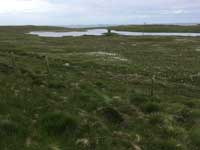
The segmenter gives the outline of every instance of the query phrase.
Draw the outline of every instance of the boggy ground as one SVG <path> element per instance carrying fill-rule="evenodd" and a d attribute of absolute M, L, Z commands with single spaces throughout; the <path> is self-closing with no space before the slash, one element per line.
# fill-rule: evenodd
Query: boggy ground
<path fill-rule="evenodd" d="M 134 37 L 111 35 L 113 36 L 102 36 L 98 37 L 94 36 L 51 38 L 40 37 L 26 34 L 30 31 L 47 30 L 55 31 L 70 30 L 61 28 L 25 26 L 27 27 L 0 27 L 0 149 L 3 150 L 200 150 L 200 144 L 200 38 L 188 37 Z M 46 55 L 48 58 L 48 63 L 45 59 Z"/>

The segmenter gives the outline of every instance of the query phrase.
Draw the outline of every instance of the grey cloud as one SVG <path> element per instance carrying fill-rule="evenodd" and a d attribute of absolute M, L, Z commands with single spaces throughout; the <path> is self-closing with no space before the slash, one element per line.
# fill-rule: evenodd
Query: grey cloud
<path fill-rule="evenodd" d="M 141 23 L 145 22 L 150 23 L 163 23 L 170 22 L 174 23 L 181 22 L 200 22 L 200 10 L 199 12 L 200 5 L 200 1 L 198 0 L 180 0 L 166 0 L 168 1 L 160 0 L 102 0 L 96 0 L 98 1 L 90 0 L 37 0 L 37 2 L 34 2 L 35 7 L 31 8 L 27 11 L 25 11 L 26 9 L 19 10 L 12 13 L 13 12 L 4 12 L 0 13 L 0 24 L 58 24 L 62 25 L 67 24 L 127 24 Z M 35 0 L 28 0 L 33 2 Z M 18 19 L 12 19 L 16 17 Z M 15 0 L 9 0 L 12 1 L 17 1 Z M 23 0 L 17 0 L 20 1 L 25 1 Z M 38 6 L 36 5 L 38 1 Z"/>

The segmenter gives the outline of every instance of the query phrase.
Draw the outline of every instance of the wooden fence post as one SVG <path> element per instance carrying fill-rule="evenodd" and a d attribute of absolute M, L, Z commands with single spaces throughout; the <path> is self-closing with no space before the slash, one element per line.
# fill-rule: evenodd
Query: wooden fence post
<path fill-rule="evenodd" d="M 50 69 L 49 64 L 48 56 L 45 56 L 45 61 L 47 72 L 48 73 L 50 73 Z"/>
<path fill-rule="evenodd" d="M 11 64 L 13 68 L 16 68 L 17 67 L 14 53 L 12 51 L 10 54 L 11 60 Z"/>
<path fill-rule="evenodd" d="M 151 83 L 150 96 L 154 96 L 154 85 L 155 79 L 155 75 L 153 75 L 153 77 L 151 79 Z"/>

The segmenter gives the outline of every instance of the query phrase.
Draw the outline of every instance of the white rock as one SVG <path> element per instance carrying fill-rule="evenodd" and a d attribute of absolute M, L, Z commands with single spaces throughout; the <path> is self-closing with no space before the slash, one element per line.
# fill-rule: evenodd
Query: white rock
<path fill-rule="evenodd" d="M 69 67 L 71 65 L 69 63 L 65 63 L 64 66 Z"/>

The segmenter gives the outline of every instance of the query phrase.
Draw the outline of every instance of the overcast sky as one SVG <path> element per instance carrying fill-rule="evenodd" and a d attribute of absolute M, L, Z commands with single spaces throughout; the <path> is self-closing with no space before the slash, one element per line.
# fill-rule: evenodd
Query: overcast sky
<path fill-rule="evenodd" d="M 45 25 L 81 25 L 102 24 L 124 24 L 151 23 L 200 23 L 200 0 L 0 0 L 0 25 L 20 25 L 24 24 Z"/>

